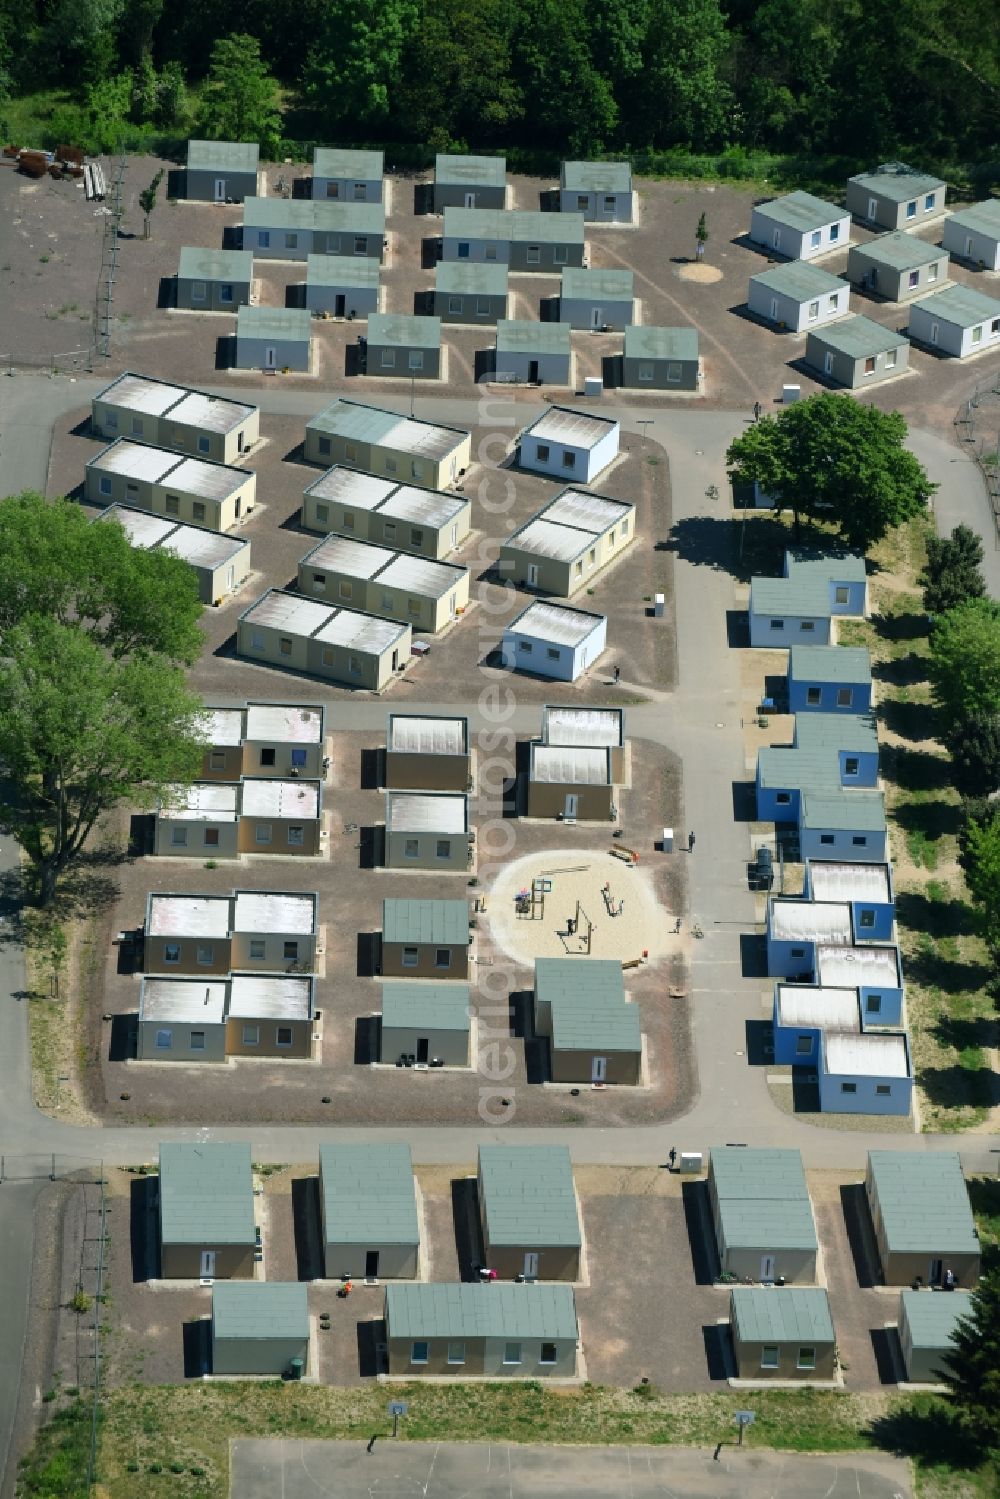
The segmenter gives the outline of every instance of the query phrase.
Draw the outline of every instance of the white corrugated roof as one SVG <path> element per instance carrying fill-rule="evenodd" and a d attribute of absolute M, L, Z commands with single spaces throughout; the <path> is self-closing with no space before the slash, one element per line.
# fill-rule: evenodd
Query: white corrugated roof
<path fill-rule="evenodd" d="M 185 394 L 184 388 L 138 375 L 127 373 L 100 392 L 96 399 L 134 411 L 150 414 L 160 414 L 182 399 Z"/>
<path fill-rule="evenodd" d="M 468 798 L 463 794 L 423 794 L 402 792 L 386 794 L 386 825 L 389 832 L 419 832 L 462 833 L 466 831 L 468 815 Z"/>
<path fill-rule="evenodd" d="M 319 626 L 330 618 L 331 606 L 306 598 L 299 594 L 271 589 L 247 610 L 242 617 L 245 622 L 284 630 L 307 637 L 312 636 Z"/>
<path fill-rule="evenodd" d="M 594 535 L 590 532 L 551 522 L 541 515 L 528 522 L 504 543 L 505 547 L 531 554 L 562 561 L 571 561 L 594 544 Z"/>
<path fill-rule="evenodd" d="M 302 566 L 325 569 L 354 578 L 369 579 L 393 559 L 395 553 L 391 550 L 336 535 L 330 535 L 302 559 Z"/>
<path fill-rule="evenodd" d="M 429 717 L 392 714 L 389 719 L 387 750 L 393 752 L 450 755 L 466 754 L 468 734 L 467 720 L 459 717 Z"/>
<path fill-rule="evenodd" d="M 223 938 L 229 936 L 231 900 L 229 896 L 192 896 L 152 893 L 149 898 L 147 921 L 147 935 L 174 936 L 207 936 Z"/>
<path fill-rule="evenodd" d="M 541 783 L 610 785 L 612 780 L 608 748 L 579 746 L 551 746 L 534 743 L 531 748 L 530 780 Z"/>
<path fill-rule="evenodd" d="M 306 493 L 318 499 L 338 502 L 357 509 L 373 510 L 397 488 L 394 483 L 371 474 L 335 465 L 307 488 Z"/>
<path fill-rule="evenodd" d="M 141 482 L 157 482 L 180 462 L 178 455 L 157 447 L 121 438 L 100 453 L 88 463 L 87 467 L 99 472 L 118 474 Z"/>
<path fill-rule="evenodd" d="M 603 709 L 554 705 L 547 705 L 543 708 L 542 725 L 542 741 L 549 745 L 570 745 L 620 747 L 624 741 L 624 715 L 622 709 Z"/>
<path fill-rule="evenodd" d="M 596 534 L 602 534 L 635 511 L 632 504 L 620 501 L 571 487 L 558 494 L 543 512 L 546 519 L 559 523 L 578 527 Z"/>
<path fill-rule="evenodd" d="M 313 895 L 252 891 L 236 891 L 232 930 L 239 933 L 313 934 L 316 926 L 316 901 Z"/>
<path fill-rule="evenodd" d="M 818 980 L 825 985 L 882 988 L 896 988 L 900 982 L 897 947 L 892 946 L 863 945 L 840 947 L 817 946 L 816 969 Z"/>
<path fill-rule="evenodd" d="M 159 813 L 159 817 L 173 820 L 235 822 L 237 817 L 237 789 L 236 785 L 196 783 L 188 788 L 167 788 Z"/>
<path fill-rule="evenodd" d="M 232 1019 L 274 1019 L 309 1020 L 312 1013 L 313 980 L 307 977 L 283 975 L 237 975 L 232 978 L 227 1012 Z"/>
<path fill-rule="evenodd" d="M 251 405 L 192 391 L 169 411 L 170 420 L 185 425 L 190 425 L 205 431 L 228 432 L 249 418 L 256 409 Z"/>
<path fill-rule="evenodd" d="M 539 601 L 531 604 L 507 626 L 507 630 L 512 633 L 529 636 L 544 642 L 574 646 L 578 645 L 607 619 L 603 616 Z"/>
<path fill-rule="evenodd" d="M 246 711 L 246 740 L 251 741 L 272 741 L 297 744 L 321 742 L 323 714 L 322 708 L 291 704 L 269 703 L 248 703 Z"/>
<path fill-rule="evenodd" d="M 901 1034 L 886 1035 L 871 1033 L 852 1035 L 841 1032 L 831 1032 L 824 1035 L 823 1046 L 826 1072 L 835 1075 L 908 1078 L 910 1071 L 905 1037 Z"/>
<path fill-rule="evenodd" d="M 803 899 L 772 899 L 769 908 L 769 928 L 773 939 L 783 941 L 801 940 L 805 942 L 850 943 L 853 935 L 849 904 L 837 902 L 816 902 Z"/>
<path fill-rule="evenodd" d="M 464 496 L 424 490 L 409 486 L 399 486 L 378 508 L 383 516 L 420 523 L 433 527 L 442 527 L 455 519 L 471 502 Z"/>
<path fill-rule="evenodd" d="M 572 410 L 553 406 L 533 423 L 527 430 L 533 437 L 545 441 L 553 441 L 588 449 L 594 446 L 619 424 L 614 420 Z"/>
<path fill-rule="evenodd" d="M 182 460 L 170 474 L 166 486 L 189 494 L 216 500 L 224 499 L 246 483 L 251 476 L 250 472 L 225 465 L 192 458 Z"/>
<path fill-rule="evenodd" d="M 790 1027 L 800 1026 L 860 1032 L 859 996 L 856 989 L 801 985 L 779 985 L 777 991 L 779 1024 Z"/>
<path fill-rule="evenodd" d="M 459 584 L 468 577 L 469 568 L 405 555 L 397 554 L 390 563 L 376 575 L 378 583 L 422 596 L 437 599 Z"/>
<path fill-rule="evenodd" d="M 887 904 L 891 902 L 889 866 L 882 864 L 844 863 L 809 861 L 809 874 L 811 892 L 815 900 L 866 901 Z"/>
<path fill-rule="evenodd" d="M 226 981 L 214 981 L 153 978 L 146 978 L 141 982 L 139 1020 L 221 1025 L 225 1017 Z"/>
<path fill-rule="evenodd" d="M 177 528 L 177 522 L 146 511 L 139 510 L 116 503 L 94 519 L 99 522 L 117 522 L 125 531 L 131 545 L 138 549 L 153 549 Z"/>
<path fill-rule="evenodd" d="M 250 546 L 249 539 L 222 535 L 199 527 L 179 525 L 162 542 L 162 549 L 171 552 L 194 567 L 200 567 L 214 570 L 224 565 L 239 553 Z"/>
<path fill-rule="evenodd" d="M 241 811 L 243 816 L 265 817 L 270 816 L 281 819 L 316 819 L 319 815 L 319 783 L 311 781 L 291 780 L 286 781 L 275 778 L 245 779 L 241 784 Z"/>
<path fill-rule="evenodd" d="M 356 611 L 343 609 L 336 612 L 323 627 L 315 633 L 315 639 L 320 642 L 339 645 L 361 653 L 367 653 L 380 656 L 409 632 L 409 626 Z"/>
<path fill-rule="evenodd" d="M 244 710 L 240 709 L 212 707 L 207 707 L 205 712 L 200 716 L 199 723 L 209 744 L 219 747 L 237 746 L 242 742 L 243 736 Z"/>

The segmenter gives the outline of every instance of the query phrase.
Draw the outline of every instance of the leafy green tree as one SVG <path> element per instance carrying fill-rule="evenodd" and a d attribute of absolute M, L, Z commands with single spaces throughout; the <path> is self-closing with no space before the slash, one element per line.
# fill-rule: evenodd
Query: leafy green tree
<path fill-rule="evenodd" d="M 133 119 L 140 123 L 151 122 L 156 116 L 159 100 L 159 78 L 148 53 L 140 61 L 133 70 L 131 110 Z"/>
<path fill-rule="evenodd" d="M 164 175 L 164 170 L 160 169 L 153 178 L 148 187 L 139 192 L 139 203 L 144 215 L 144 238 L 148 239 L 150 235 L 150 219 L 156 205 L 159 187 Z"/>
<path fill-rule="evenodd" d="M 8 789 L 2 809 L 4 819 L 29 860 L 40 906 L 51 907 L 60 881 L 81 854 L 99 819 L 120 804 L 151 805 L 169 784 L 189 782 L 197 775 L 205 743 L 200 702 L 187 691 L 181 671 L 158 657 L 114 658 L 95 638 L 80 627 L 35 615 L 26 618 L 4 636 L 4 659 L 0 667 L 0 760 L 4 764 Z"/>
<path fill-rule="evenodd" d="M 986 588 L 981 569 L 984 554 L 981 538 L 967 526 L 959 525 L 946 538 L 930 537 L 927 543 L 927 563 L 919 579 L 924 591 L 924 608 L 931 615 L 944 613 L 969 599 L 985 596 Z"/>
<path fill-rule="evenodd" d="M 921 511 L 935 488 L 917 459 L 905 448 L 906 422 L 899 413 L 885 413 L 845 396 L 820 394 L 783 409 L 776 418 L 766 414 L 730 445 L 726 459 L 734 482 L 756 484 L 779 508 L 792 509 L 797 524 L 803 515 L 835 522 L 846 544 L 864 553 L 892 529 Z"/>
<path fill-rule="evenodd" d="M 348 121 L 353 129 L 374 126 L 388 119 L 399 81 L 404 51 L 419 22 L 417 0 L 339 0 L 329 7 L 308 61 L 305 77 L 306 100 L 330 134 Z"/>
<path fill-rule="evenodd" d="M 585 0 L 522 0 L 522 12 L 515 43 L 515 72 L 525 98 L 530 101 L 530 126 L 537 143 L 565 149 L 571 154 L 598 152 L 613 138 L 618 121 L 618 108 L 610 80 L 599 70 L 591 51 L 590 10 Z"/>
<path fill-rule="evenodd" d="M 184 117 L 186 110 L 186 93 L 184 71 L 178 62 L 166 62 L 160 73 L 158 83 L 158 97 L 154 122 L 162 128 L 168 129 L 177 125 Z"/>
<path fill-rule="evenodd" d="M 972 1293 L 967 1316 L 960 1319 L 952 1335 L 953 1349 L 945 1357 L 942 1372 L 962 1421 L 977 1449 L 996 1452 L 1000 1447 L 1000 1270 L 994 1267 L 985 1273 Z"/>
<path fill-rule="evenodd" d="M 0 501 L 0 635 L 4 636 L 33 613 L 68 624 L 76 624 L 115 657 L 155 653 L 188 665 L 198 658 L 204 641 L 197 625 L 202 613 L 195 573 L 184 561 L 167 553 L 132 548 L 123 529 L 115 523 L 92 524 L 80 508 L 64 500 L 50 502 L 34 492 Z"/>
<path fill-rule="evenodd" d="M 710 237 L 707 222 L 707 216 L 703 211 L 699 218 L 695 233 L 697 252 L 697 256 L 700 260 L 704 255 L 705 247 Z"/>
<path fill-rule="evenodd" d="M 113 151 L 119 149 L 132 107 L 133 77 L 130 69 L 92 85 L 87 92 L 85 108 L 86 120 L 85 128 L 89 138 L 87 144 L 96 152 Z"/>
<path fill-rule="evenodd" d="M 639 84 L 622 110 L 627 138 L 641 140 L 651 147 L 686 146 L 697 152 L 709 151 L 728 142 L 731 134 L 732 94 L 723 74 L 730 44 L 719 0 L 651 0 L 643 70 Z"/>
<path fill-rule="evenodd" d="M 512 75 L 512 38 L 518 14 L 513 0 L 438 0 L 437 5 L 425 7 L 416 30 L 411 35 L 401 65 L 401 76 L 395 95 L 401 120 L 408 136 L 445 150 L 451 142 L 468 136 L 485 144 L 505 142 L 523 115 L 523 98 Z"/>
<path fill-rule="evenodd" d="M 954 785 L 963 797 L 986 797 L 1000 789 L 1000 715 L 990 714 L 959 720 L 943 736 L 951 761 L 951 778 Z"/>
<path fill-rule="evenodd" d="M 990 599 L 973 598 L 937 618 L 930 638 L 931 652 L 928 664 L 934 700 L 942 715 L 946 734 L 954 726 L 968 721 L 1000 714 L 1000 604 Z"/>
<path fill-rule="evenodd" d="M 151 62 L 153 40 L 156 29 L 161 20 L 164 8 L 164 0 L 123 0 L 121 7 L 120 32 L 120 49 L 122 61 L 138 70 L 145 62 Z"/>
<path fill-rule="evenodd" d="M 277 153 L 281 129 L 278 86 L 261 59 L 259 43 L 255 37 L 241 33 L 218 38 L 213 48 L 208 78 L 202 94 L 200 122 L 206 138 L 258 142 L 264 157 L 274 157 Z"/>
<path fill-rule="evenodd" d="M 96 88 L 114 75 L 118 59 L 117 36 L 122 0 L 57 0 L 47 17 L 44 30 L 45 42 L 49 49 L 49 65 L 68 86 L 75 90 Z"/>

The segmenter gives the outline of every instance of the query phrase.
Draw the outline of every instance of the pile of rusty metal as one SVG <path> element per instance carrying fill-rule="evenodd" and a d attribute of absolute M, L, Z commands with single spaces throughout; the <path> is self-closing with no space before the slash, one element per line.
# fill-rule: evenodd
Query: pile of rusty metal
<path fill-rule="evenodd" d="M 85 177 L 85 152 L 79 148 L 66 144 L 60 144 L 51 152 L 17 146 L 11 143 L 3 148 L 3 159 L 17 165 L 18 170 L 32 178 L 39 179 L 47 175 L 57 180 L 65 178 L 79 180 Z"/>

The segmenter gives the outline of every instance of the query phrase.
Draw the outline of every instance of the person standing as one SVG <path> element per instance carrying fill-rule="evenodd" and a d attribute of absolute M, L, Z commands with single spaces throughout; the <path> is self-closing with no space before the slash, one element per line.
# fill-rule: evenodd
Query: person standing
<path fill-rule="evenodd" d="M 696 839 L 694 831 L 693 830 L 689 832 L 688 839 L 688 852 L 691 853 L 695 845 Z"/>

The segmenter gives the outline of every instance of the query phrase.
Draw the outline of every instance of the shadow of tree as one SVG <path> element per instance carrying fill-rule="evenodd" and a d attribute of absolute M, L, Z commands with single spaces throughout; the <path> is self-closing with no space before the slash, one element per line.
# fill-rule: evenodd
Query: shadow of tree
<path fill-rule="evenodd" d="M 878 613 L 870 616 L 877 634 L 882 639 L 893 641 L 923 639 L 930 633 L 926 615 L 912 611 Z"/>
<path fill-rule="evenodd" d="M 909 980 L 928 988 L 937 988 L 949 994 L 979 990 L 989 979 L 992 971 L 987 964 L 972 961 L 964 962 L 946 957 L 923 945 L 907 959 L 906 975 Z"/>
<path fill-rule="evenodd" d="M 953 936 L 974 931 L 974 914 L 969 904 L 959 898 L 931 899 L 926 893 L 915 891 L 906 891 L 897 893 L 896 907 L 899 923 L 913 931 L 923 933 L 933 937 Z"/>
<path fill-rule="evenodd" d="M 926 801 L 908 801 L 897 804 L 895 811 L 896 820 L 905 831 L 921 834 L 927 841 L 934 841 L 942 837 L 958 835 L 962 820 L 961 807 L 935 799 Z"/>
<path fill-rule="evenodd" d="M 881 702 L 877 710 L 877 717 L 887 730 L 898 737 L 921 743 L 936 736 L 936 722 L 933 708 L 929 704 L 889 700 Z M 878 674 L 873 668 L 873 676 Z"/>
<path fill-rule="evenodd" d="M 925 751 L 884 743 L 881 748 L 881 767 L 884 773 L 904 791 L 924 791 L 939 790 L 949 785 L 951 780 L 948 759 Z"/>
<path fill-rule="evenodd" d="M 898 687 L 908 687 L 928 681 L 927 658 L 914 650 L 887 660 L 879 660 L 873 663 L 872 674 L 876 679 Z M 935 710 L 929 705 L 923 704 L 924 711 L 932 718 Z"/>
<path fill-rule="evenodd" d="M 990 1017 L 978 1016 L 966 1018 L 944 1014 L 933 1025 L 933 1031 L 943 1044 L 962 1052 L 973 1049 L 988 1050 L 996 1047 L 998 1040 L 998 1021 Z"/>
<path fill-rule="evenodd" d="M 954 1409 L 947 1400 L 939 1396 L 917 1395 L 905 1403 L 895 1405 L 871 1422 L 868 1433 L 873 1445 L 885 1451 L 910 1458 L 919 1463 L 968 1471 L 981 1467 L 984 1454 L 981 1445 L 973 1440 Z"/>
<path fill-rule="evenodd" d="M 1000 1078 L 988 1064 L 978 1068 L 968 1068 L 957 1064 L 947 1067 L 919 1069 L 916 1074 L 918 1082 L 932 1102 L 944 1107 L 991 1108 L 1000 1101 Z"/>

